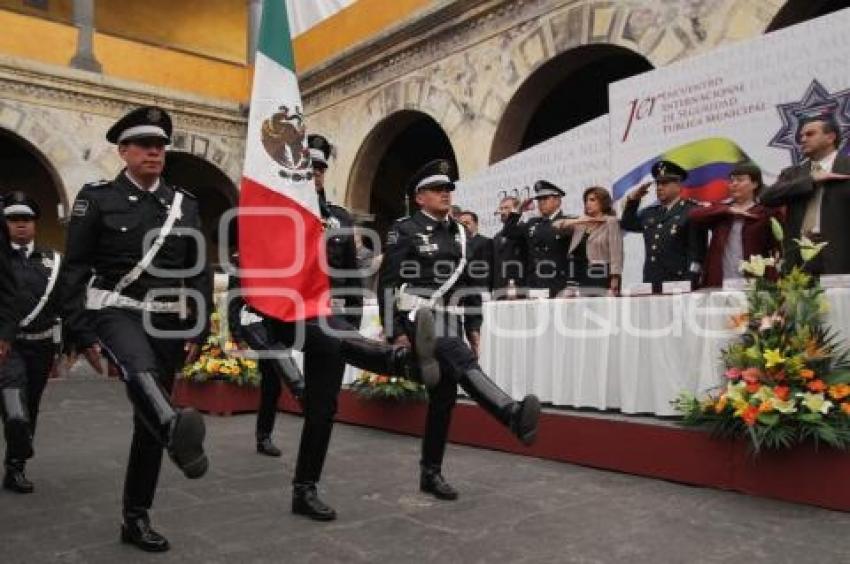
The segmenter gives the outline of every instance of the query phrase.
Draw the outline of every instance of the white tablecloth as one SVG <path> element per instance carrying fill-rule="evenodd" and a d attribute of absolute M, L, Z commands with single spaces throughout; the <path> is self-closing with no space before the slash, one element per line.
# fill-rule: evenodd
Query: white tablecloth
<path fill-rule="evenodd" d="M 485 303 L 482 333 L 482 367 L 505 391 L 517 398 L 529 393 L 537 394 L 542 401 L 558 406 L 588 407 L 600 409 L 618 409 L 625 413 L 676 414 L 669 402 L 684 390 L 699 394 L 721 383 L 720 350 L 735 337 L 729 322 L 732 314 L 744 311 L 745 300 L 742 292 L 698 293 L 680 295 L 607 298 L 589 298 Z M 829 289 L 826 294 L 830 303 L 829 323 L 846 337 L 850 336 L 850 289 Z"/>

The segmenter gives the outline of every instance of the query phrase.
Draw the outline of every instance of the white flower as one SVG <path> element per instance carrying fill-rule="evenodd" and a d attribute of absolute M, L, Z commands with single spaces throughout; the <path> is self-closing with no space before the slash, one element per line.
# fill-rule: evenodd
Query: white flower
<path fill-rule="evenodd" d="M 775 257 L 764 258 L 760 255 L 751 255 L 749 261 L 741 261 L 739 268 L 741 272 L 750 274 L 760 278 L 764 276 L 765 271 L 768 266 L 772 267 L 776 265 Z"/>

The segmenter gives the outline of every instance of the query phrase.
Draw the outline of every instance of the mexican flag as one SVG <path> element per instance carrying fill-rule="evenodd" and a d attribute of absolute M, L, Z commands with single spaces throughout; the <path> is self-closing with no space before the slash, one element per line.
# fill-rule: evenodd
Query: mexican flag
<path fill-rule="evenodd" d="M 244 169 L 241 183 L 238 240 L 240 259 L 240 278 L 247 303 L 262 314 L 284 321 L 292 321 L 330 314 L 328 275 L 322 265 L 325 261 L 323 229 L 308 150 L 302 105 L 294 65 L 290 34 L 284 0 L 264 0 L 250 111 Z"/>

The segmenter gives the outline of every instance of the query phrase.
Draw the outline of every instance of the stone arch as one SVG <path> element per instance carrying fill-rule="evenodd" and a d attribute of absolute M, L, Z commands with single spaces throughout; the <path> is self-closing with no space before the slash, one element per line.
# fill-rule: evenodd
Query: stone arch
<path fill-rule="evenodd" d="M 577 47 L 561 53 L 540 65 L 526 77 L 505 105 L 494 135 L 490 155 L 490 163 L 496 162 L 608 112 L 608 85 L 617 80 L 651 70 L 653 66 L 645 57 L 630 49 L 613 44 L 592 44 Z M 581 92 L 575 97 L 573 92 Z"/>
<path fill-rule="evenodd" d="M 12 190 L 21 190 L 33 197 L 41 208 L 41 218 L 38 225 L 37 239 L 40 245 L 60 250 L 64 249 L 65 237 L 63 223 L 67 219 L 68 199 L 62 179 L 48 157 L 32 142 L 21 135 L 10 130 L 0 127 L 0 168 L 3 172 L 0 182 L 0 194 Z"/>
<path fill-rule="evenodd" d="M 789 0 L 780 8 L 771 21 L 765 31 L 768 32 L 784 28 L 807 20 L 825 15 L 845 8 L 850 7 L 850 1 L 846 0 Z"/>
<path fill-rule="evenodd" d="M 354 159 L 347 189 L 347 205 L 356 210 L 367 210 L 374 216 L 375 228 L 382 237 L 394 220 L 407 213 L 405 191 L 411 175 L 420 167 L 431 160 L 439 158 L 447 159 L 457 167 L 456 156 L 450 140 L 442 126 L 428 114 L 417 110 L 403 109 L 392 113 L 377 123 L 365 138 Z"/>
<path fill-rule="evenodd" d="M 238 190 L 232 179 L 214 164 L 192 153 L 172 150 L 167 153 L 163 176 L 168 182 L 189 192 L 197 198 L 205 237 L 208 245 L 208 258 L 211 263 L 217 263 L 219 256 L 215 245 L 219 220 L 225 211 L 237 205 L 238 201 Z"/>

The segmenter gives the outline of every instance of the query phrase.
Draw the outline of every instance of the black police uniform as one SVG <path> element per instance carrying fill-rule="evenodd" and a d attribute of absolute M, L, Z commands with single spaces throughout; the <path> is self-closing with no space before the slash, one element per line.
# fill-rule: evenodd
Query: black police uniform
<path fill-rule="evenodd" d="M 528 396 L 520 403 L 504 393 L 482 370 L 473 352 L 463 339 L 464 333 L 479 332 L 482 321 L 480 310 L 481 297 L 474 280 L 469 276 L 468 264 L 451 288 L 438 298 L 435 307 L 438 335 L 435 352 L 441 371 L 440 383 L 429 392 L 429 405 L 422 449 L 420 489 L 443 499 L 454 499 L 458 494 L 442 479 L 441 470 L 458 385 L 484 409 L 528 444 L 535 439 L 539 403 L 536 397 Z M 462 257 L 461 238 L 462 225 L 450 218 L 439 220 L 419 210 L 410 217 L 398 220 L 391 229 L 380 271 L 379 298 L 384 326 L 391 320 L 391 339 L 405 334 L 415 345 L 419 336 L 406 311 L 401 311 L 392 300 L 386 300 L 394 291 L 407 293 L 429 301 L 458 267 Z M 428 164 L 414 176 L 414 190 L 431 188 L 431 183 L 420 184 L 427 179 L 453 187 L 451 168 L 445 161 L 435 161 Z M 466 260 L 475 260 L 466 241 Z"/>
<path fill-rule="evenodd" d="M 0 361 L 0 414 L 2 418 L 6 443 L 4 487 L 25 493 L 32 490 L 31 483 L 27 488 L 23 472 L 24 461 L 32 455 L 31 428 L 27 405 L 26 382 L 26 364 L 16 340 L 19 330 L 19 321 L 24 315 L 19 297 L 18 268 L 14 267 L 5 219 L 0 216 L 0 339 L 10 345 L 7 357 Z"/>
<path fill-rule="evenodd" d="M 318 192 L 320 213 L 325 227 L 327 265 L 331 268 L 330 279 L 332 306 L 336 314 L 341 316 L 353 327 L 359 328 L 361 324 L 364 288 L 363 278 L 358 269 L 356 244 L 353 231 L 354 222 L 349 212 L 345 208 L 326 201 L 325 191 Z"/>
<path fill-rule="evenodd" d="M 197 201 L 191 195 L 166 184 L 161 178 L 154 192 L 140 189 L 123 170 L 114 180 L 84 186 L 74 202 L 67 237 L 66 259 L 63 268 L 64 317 L 71 339 L 79 351 L 99 343 L 106 356 L 118 367 L 134 410 L 134 429 L 124 489 L 122 539 L 150 551 L 168 550 L 168 541 L 150 529 L 148 511 L 152 504 L 160 470 L 163 447 L 188 478 L 198 478 L 206 472 L 208 463 L 201 444 L 205 433 L 202 416 L 192 409 L 175 410 L 169 399 L 174 376 L 184 361 L 184 344 L 189 340 L 202 344 L 208 332 L 213 289 L 205 255 L 192 235 L 202 233 Z M 113 292 L 117 285 L 142 259 L 150 244 L 147 233 L 160 233 L 179 193 L 183 197 L 175 224 L 148 268 L 102 307 L 87 298 L 87 285 L 93 293 Z M 106 138 L 113 143 L 134 141 L 123 136 L 138 130 L 150 138 L 150 125 L 161 129 L 161 137 L 171 136 L 171 122 L 160 108 L 140 108 L 129 113 L 111 128 Z M 178 334 L 153 334 L 149 327 Z M 187 299 L 176 298 L 185 291 L 194 291 Z M 201 331 L 191 332 L 189 328 L 197 325 Z M 165 291 L 168 295 L 153 295 Z"/>
<path fill-rule="evenodd" d="M 58 350 L 58 319 L 60 299 L 56 290 L 61 259 L 58 253 L 50 249 L 36 248 L 34 242 L 27 246 L 12 245 L 12 266 L 18 289 L 18 303 L 22 316 L 13 346 L 12 360 L 3 370 L 3 389 L 16 388 L 22 392 L 30 429 L 30 438 L 34 437 L 41 398 Z M 18 448 L 7 443 L 5 487 L 23 493 L 28 493 L 33 490 L 33 485 L 24 475 L 25 460 L 16 458 L 12 454 Z M 15 192 L 5 198 L 5 206 L 17 204 L 32 211 L 30 215 L 35 222 L 40 216 L 37 203 L 22 192 Z"/>
<path fill-rule="evenodd" d="M 575 218 L 560 211 L 549 217 L 534 217 L 523 223 L 520 222 L 521 212 L 514 212 L 510 214 L 502 230 L 502 236 L 512 240 L 521 241 L 528 251 L 526 267 L 526 280 L 529 288 L 548 289 L 550 297 L 554 297 L 566 287 L 572 276 L 572 270 L 569 252 L 571 237 L 569 233 L 555 230 L 551 225 L 555 220 Z M 565 195 L 562 190 L 545 181 L 538 181 L 534 187 L 536 194 L 535 199 L 548 195 Z"/>
<path fill-rule="evenodd" d="M 271 441 L 271 435 L 274 428 L 279 398 L 284 384 L 299 402 L 303 400 L 304 386 L 304 378 L 295 361 L 282 345 L 271 340 L 262 317 L 248 306 L 239 294 L 240 285 L 238 276 L 230 275 L 228 288 L 234 297 L 228 303 L 228 324 L 233 340 L 244 342 L 252 349 L 261 353 L 257 364 L 261 375 L 260 400 L 256 423 L 257 452 L 274 456 L 280 456 L 281 452 Z M 239 262 L 237 253 L 231 257 L 232 264 L 238 267 Z"/>
<path fill-rule="evenodd" d="M 695 284 L 698 279 L 706 249 L 706 231 L 695 226 L 689 220 L 689 211 L 700 204 L 690 199 L 681 199 L 669 208 L 657 202 L 639 210 L 639 200 L 627 201 L 621 220 L 621 227 L 628 231 L 643 233 L 645 246 L 645 259 L 643 271 L 643 281 L 653 285 L 653 291 L 657 293 L 661 291 L 663 282 L 672 281 L 690 281 Z M 686 171 L 677 165 L 668 161 L 659 161 L 653 168 L 653 175 L 656 179 L 666 176 L 682 181 L 688 177 Z"/>

